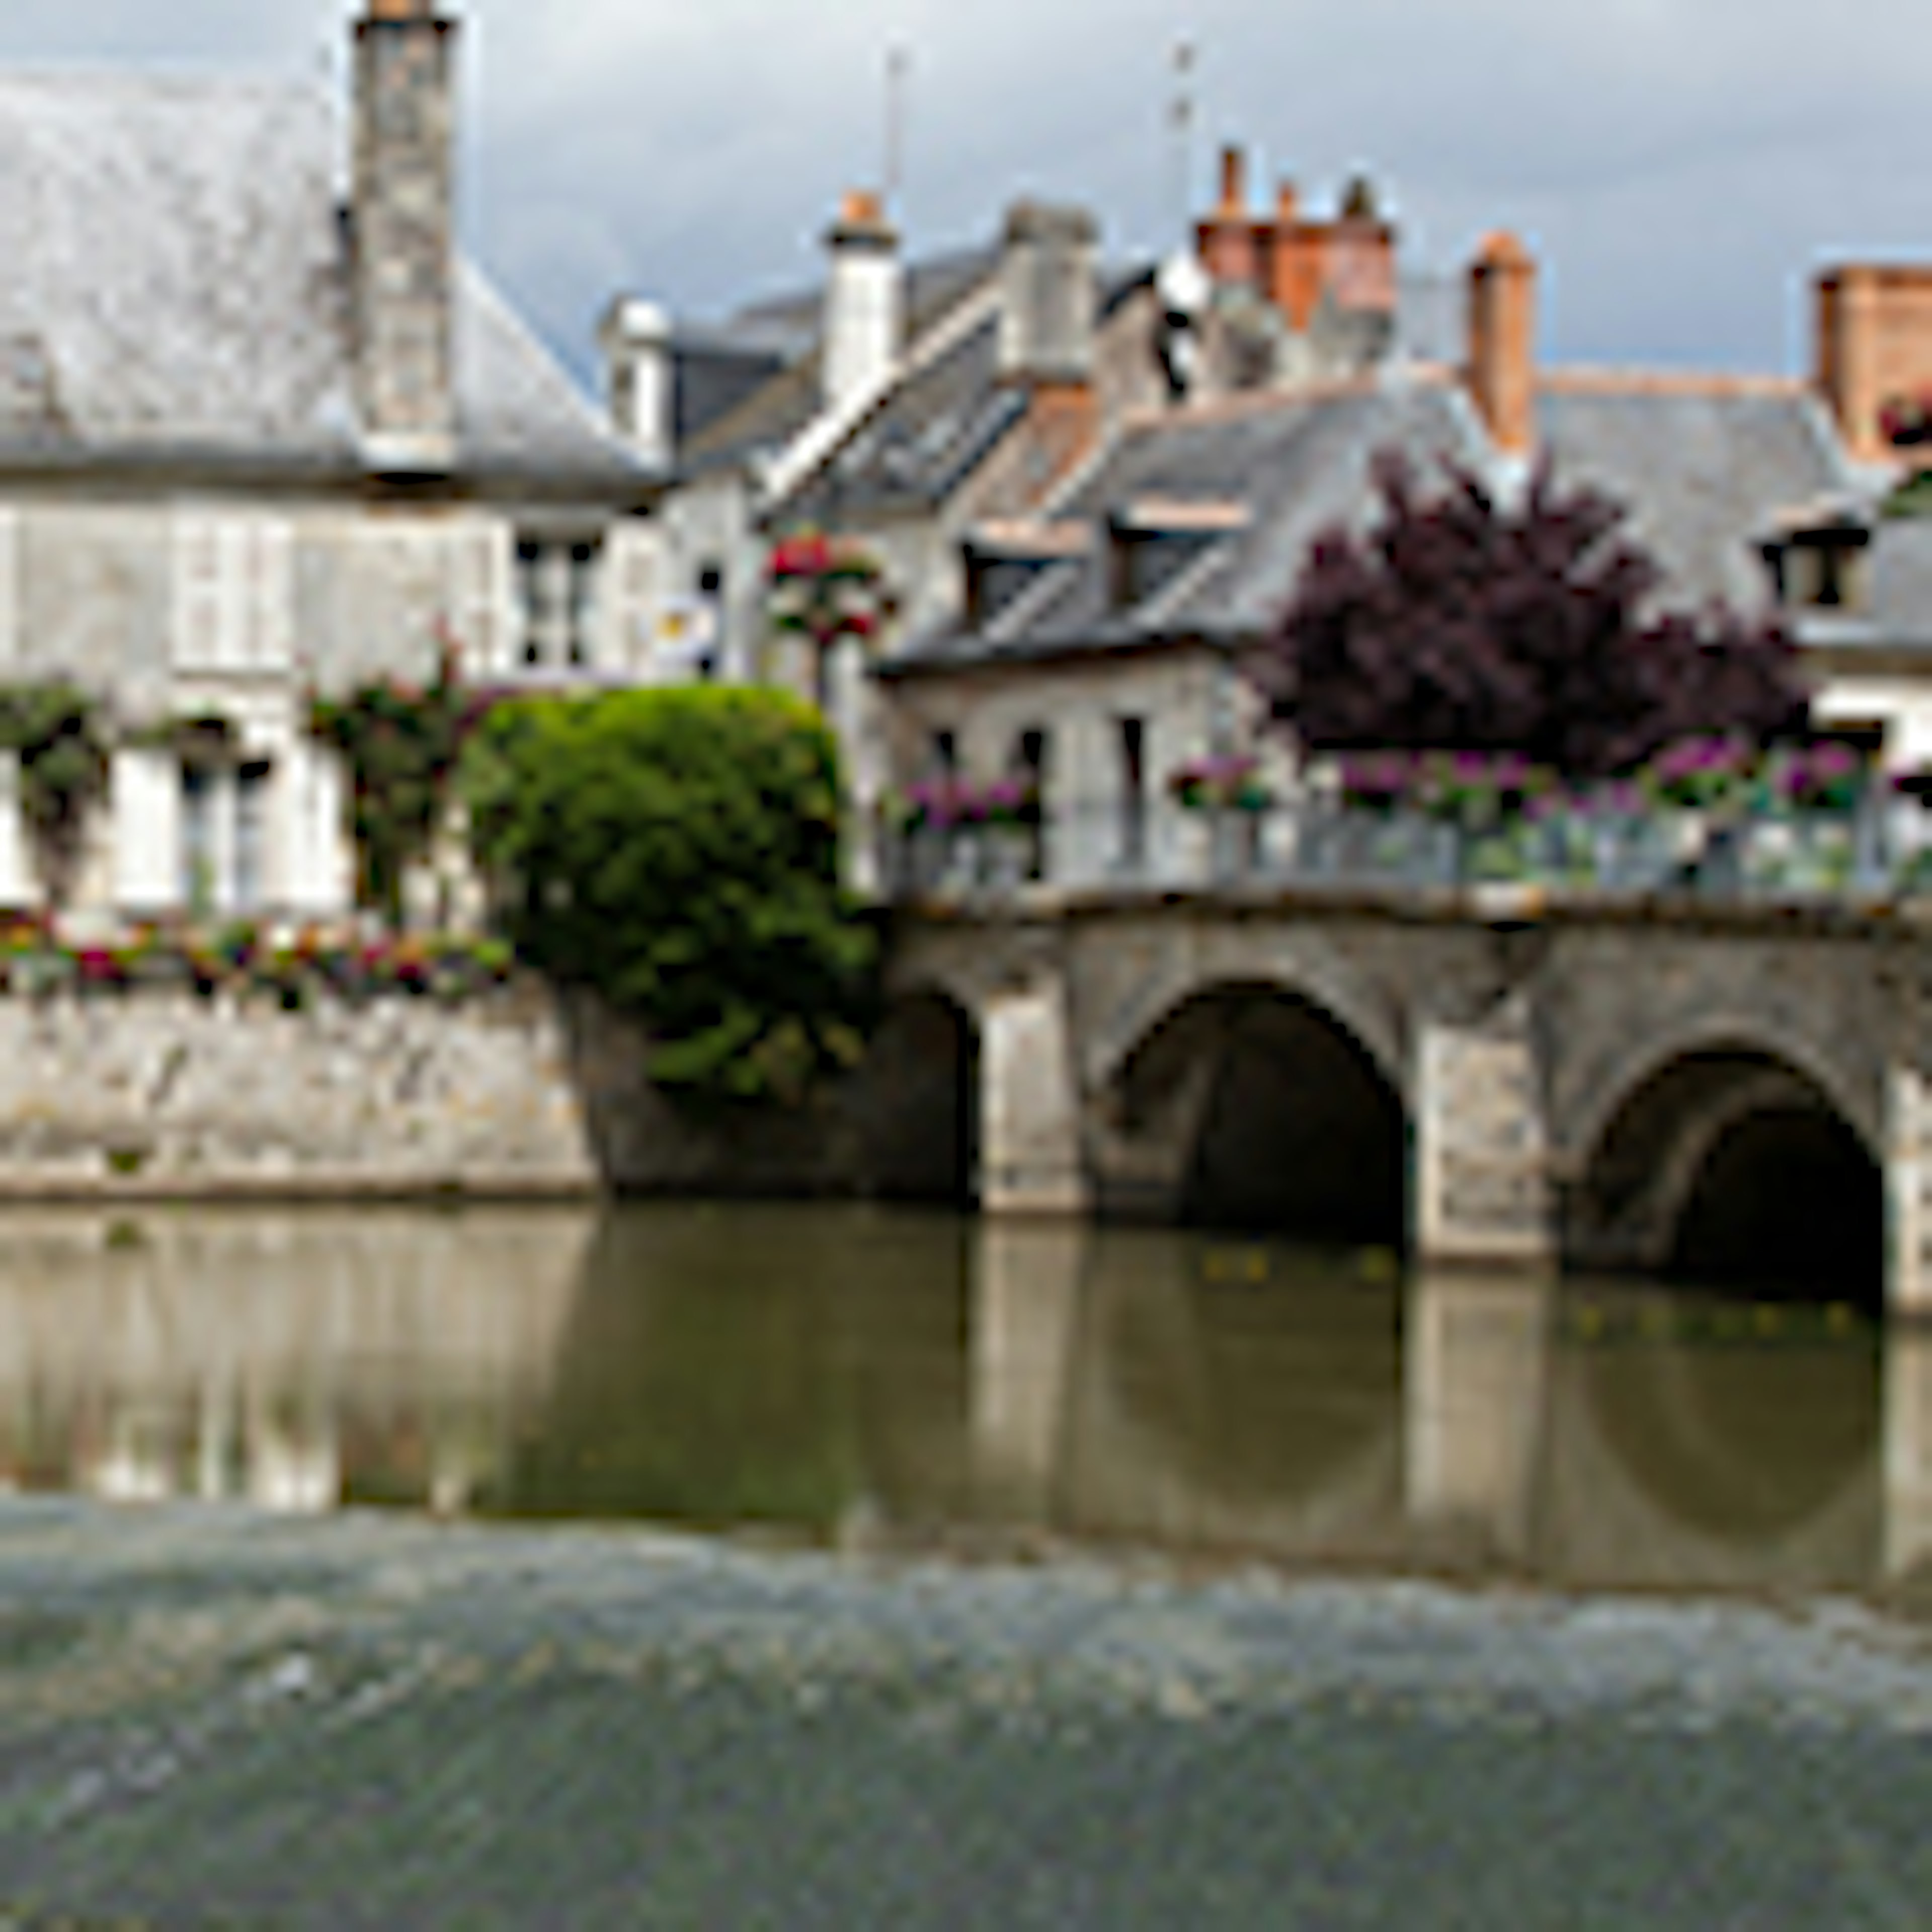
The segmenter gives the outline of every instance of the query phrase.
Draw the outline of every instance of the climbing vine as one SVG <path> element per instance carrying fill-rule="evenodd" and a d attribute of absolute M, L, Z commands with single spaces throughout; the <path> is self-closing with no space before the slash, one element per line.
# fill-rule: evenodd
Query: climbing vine
<path fill-rule="evenodd" d="M 417 684 L 386 676 L 362 685 L 339 698 L 311 697 L 309 715 L 310 734 L 341 754 L 350 774 L 353 796 L 352 826 L 358 854 L 359 900 L 396 916 L 400 913 L 404 873 L 428 850 L 444 817 L 457 760 L 469 732 L 488 706 L 488 697 L 464 688 L 458 677 L 458 652 L 446 643 L 430 682 Z"/>
<path fill-rule="evenodd" d="M 51 898 L 58 904 L 66 899 L 79 865 L 88 812 L 104 791 L 110 755 L 98 704 L 84 692 L 64 682 L 52 680 L 0 686 L 0 750 L 14 753 L 18 759 L 22 814 Z"/>

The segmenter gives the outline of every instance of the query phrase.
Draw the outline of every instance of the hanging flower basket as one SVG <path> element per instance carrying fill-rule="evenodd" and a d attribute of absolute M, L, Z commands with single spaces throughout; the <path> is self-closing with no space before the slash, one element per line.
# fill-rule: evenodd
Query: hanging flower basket
<path fill-rule="evenodd" d="M 1196 759 L 1183 764 L 1168 776 L 1168 789 L 1178 803 L 1189 811 L 1238 811 L 1257 813 L 1266 810 L 1273 802 L 1271 794 L 1258 775 L 1258 760 L 1253 756 L 1222 754 Z"/>

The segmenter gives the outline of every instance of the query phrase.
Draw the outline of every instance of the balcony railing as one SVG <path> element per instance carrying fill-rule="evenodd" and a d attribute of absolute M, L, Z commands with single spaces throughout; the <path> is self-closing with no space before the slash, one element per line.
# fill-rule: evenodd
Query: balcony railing
<path fill-rule="evenodd" d="M 884 834 L 880 875 L 894 898 L 983 902 L 1043 886 L 1064 892 L 1180 893 L 1281 887 L 1427 892 L 1513 883 L 1588 896 L 1679 896 L 1720 901 L 1887 900 L 1932 891 L 1932 816 L 1908 801 L 1875 802 L 1852 810 L 1731 814 L 1678 810 L 1577 812 L 1476 826 L 1410 812 L 1366 811 L 1310 798 L 1258 810 L 1188 808 L 1163 798 L 1129 812 L 1113 803 L 1062 807 L 1032 824 L 926 825 Z"/>

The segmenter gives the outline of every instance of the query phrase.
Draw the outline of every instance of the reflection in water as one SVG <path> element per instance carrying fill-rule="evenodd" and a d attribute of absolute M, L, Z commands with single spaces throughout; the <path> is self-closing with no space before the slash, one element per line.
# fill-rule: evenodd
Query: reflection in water
<path fill-rule="evenodd" d="M 0 1476 L 17 1487 L 70 1489 L 121 1502 L 181 1496 L 244 1498 L 271 1509 L 315 1510 L 356 1501 L 465 1508 L 503 1460 L 517 1419 L 539 1400 L 575 1282 L 591 1218 L 575 1214 L 480 1213 L 460 1216 L 390 1212 L 349 1214 L 158 1214 L 122 1222 L 82 1215 L 10 1216 L 0 1259 Z"/>
<path fill-rule="evenodd" d="M 712 1528 L 765 1526 L 829 1543 L 941 1537 L 960 1526 L 1267 1557 L 1293 1564 L 1475 1566 L 1577 1586 L 1816 1590 L 1864 1586 L 1932 1567 L 1932 1335 L 1874 1332 L 1796 1312 L 1465 1272 L 1420 1275 L 1404 1290 L 1356 1258 L 1156 1232 L 976 1225 L 953 1217 L 812 1208 L 464 1213 L 155 1214 L 122 1224 L 78 1216 L 14 1216 L 0 1266 L 0 1479 L 126 1501 L 192 1495 L 303 1510 L 362 1502 L 521 1517 L 641 1517 Z"/>

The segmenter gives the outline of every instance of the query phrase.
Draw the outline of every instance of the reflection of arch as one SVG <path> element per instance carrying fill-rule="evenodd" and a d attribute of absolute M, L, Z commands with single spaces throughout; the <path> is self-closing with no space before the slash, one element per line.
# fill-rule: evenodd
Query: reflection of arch
<path fill-rule="evenodd" d="M 1400 1086 L 1389 1078 L 1386 1065 L 1343 1020 L 1318 1003 L 1268 982 L 1232 982 L 1202 987 L 1163 1017 L 1123 1064 L 1109 1099 L 1122 1139 L 1164 1147 L 1170 1167 L 1172 1204 L 1180 1217 L 1199 1225 L 1280 1228 L 1310 1238 L 1401 1245 L 1406 1220 L 1406 1121 Z"/>
<path fill-rule="evenodd" d="M 1604 1099 L 1576 1138 L 1564 1239 L 1572 1258 L 1602 1267 L 1671 1270 L 1699 1278 L 1801 1283 L 1870 1298 L 1879 1293 L 1883 1267 L 1884 1203 L 1878 1125 L 1834 1074 L 1801 1048 L 1760 1045 L 1745 1034 L 1706 1033 L 1652 1056 Z"/>
<path fill-rule="evenodd" d="M 1771 1348 L 1744 1348 L 1708 1338 L 1568 1350 L 1564 1378 L 1576 1390 L 1570 1406 L 1588 1414 L 1596 1435 L 1662 1520 L 1710 1541 L 1748 1548 L 1798 1544 L 1846 1514 L 1868 1514 L 1881 1426 L 1879 1360 L 1867 1342 L 1818 1340 Z"/>
<path fill-rule="evenodd" d="M 968 1204 L 976 1192 L 979 1162 L 979 1035 L 970 1009 L 942 988 L 926 986 L 906 990 L 893 999 L 872 1043 L 866 1070 L 866 1093 L 860 1113 L 866 1136 L 866 1169 L 872 1192 L 884 1198 Z"/>

